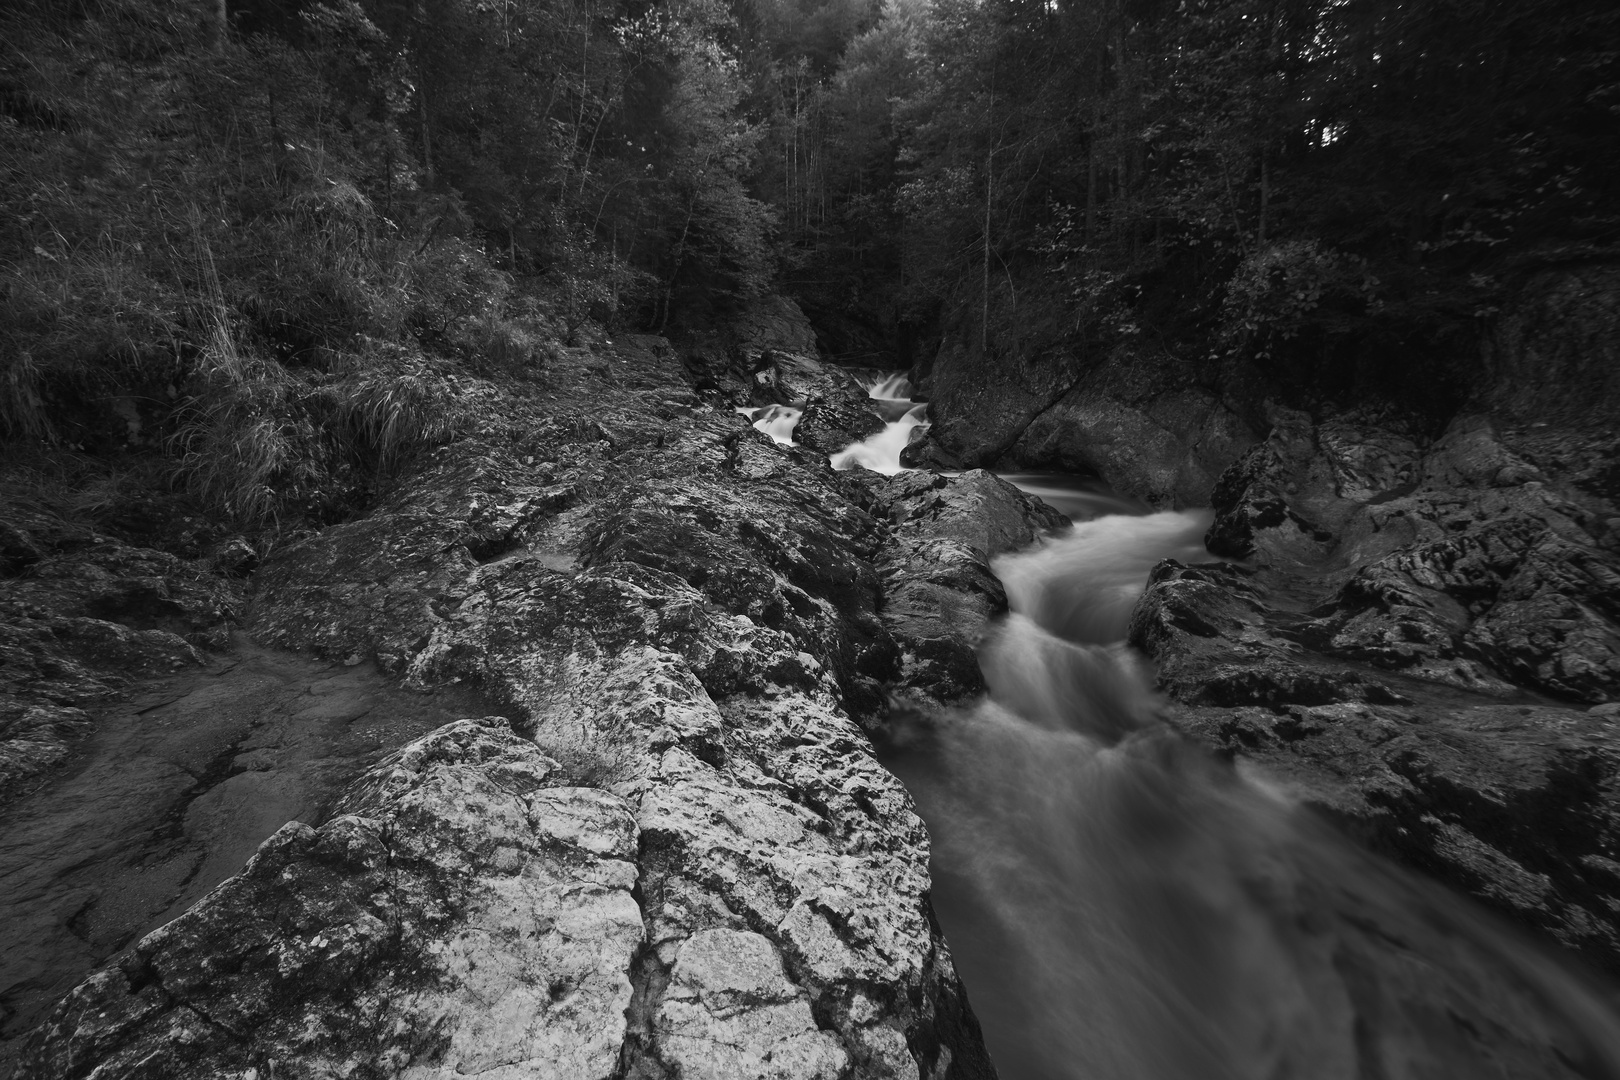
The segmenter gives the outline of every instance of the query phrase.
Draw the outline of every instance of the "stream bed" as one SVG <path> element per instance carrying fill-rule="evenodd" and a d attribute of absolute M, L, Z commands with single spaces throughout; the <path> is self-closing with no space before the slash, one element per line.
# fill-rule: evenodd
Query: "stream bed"
<path fill-rule="evenodd" d="M 901 707 L 880 747 L 880 758 L 906 784 L 930 828 L 933 904 L 1002 1080 L 1206 1080 L 1525 1077 L 1620 1078 L 1620 1008 L 1612 988 L 1459 895 L 1357 848 L 1257 768 L 1219 759 L 1169 725 L 1145 660 L 1124 645 L 1132 609 L 1159 561 L 1206 562 L 1210 510 L 1155 512 L 1081 478 L 1027 473 L 1002 477 L 1063 511 L 1075 524 L 991 563 L 1010 605 L 977 649 L 988 696 L 973 707 L 937 713 Z M 899 452 L 923 414 L 907 410 L 880 434 L 833 457 L 834 466 L 900 472 Z"/>
<path fill-rule="evenodd" d="M 347 784 L 383 754 L 454 719 L 493 711 L 469 693 L 442 692 L 426 695 L 402 691 L 370 663 L 349 667 L 260 647 L 238 634 L 228 655 L 210 667 L 144 685 L 128 699 L 109 708 L 65 772 L 0 813 L 0 1076 L 9 1075 L 20 1037 L 39 1022 L 53 1003 L 99 964 L 183 911 L 242 866 L 266 838 L 290 820 L 319 824 Z"/>

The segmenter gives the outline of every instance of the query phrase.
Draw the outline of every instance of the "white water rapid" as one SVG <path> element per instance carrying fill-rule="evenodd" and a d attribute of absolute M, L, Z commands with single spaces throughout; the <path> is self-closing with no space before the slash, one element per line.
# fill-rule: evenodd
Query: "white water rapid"
<path fill-rule="evenodd" d="M 894 475 L 905 470 L 899 458 L 910 439 L 912 429 L 927 422 L 927 404 L 914 404 L 910 399 L 912 388 L 904 373 L 890 373 L 867 385 L 868 394 L 887 423 L 882 431 L 833 455 L 830 460 L 834 469 L 845 470 L 859 466 L 886 475 Z"/>
<path fill-rule="evenodd" d="M 1354 848 L 1262 777 L 1217 760 L 1164 723 L 1145 674 L 1122 643 L 1126 617 L 1158 558 L 1201 558 L 1206 512 L 1102 516 L 995 563 L 1013 610 L 979 650 L 989 697 L 974 708 L 938 713 L 898 710 L 880 754 L 916 798 L 932 837 L 933 902 L 1002 1080 L 1499 1080 L 1620 1078 L 1620 1023 L 1613 999 L 1464 899 Z"/>
<path fill-rule="evenodd" d="M 776 444 L 789 447 L 797 445 L 793 440 L 794 431 L 802 415 L 801 409 L 778 404 L 774 404 L 760 408 L 738 407 L 735 411 L 749 418 L 754 428 L 770 436 Z"/>
<path fill-rule="evenodd" d="M 909 400 L 913 392 L 912 385 L 904 372 L 894 372 L 880 377 L 866 387 L 871 398 L 883 400 Z"/>
<path fill-rule="evenodd" d="M 908 443 L 912 429 L 926 420 L 927 405 L 919 404 L 910 408 L 898 420 L 888 423 L 882 431 L 861 442 L 856 443 L 830 457 L 834 469 L 844 470 L 860 466 L 885 475 L 894 475 L 905 469 L 900 460 L 900 455 Z"/>

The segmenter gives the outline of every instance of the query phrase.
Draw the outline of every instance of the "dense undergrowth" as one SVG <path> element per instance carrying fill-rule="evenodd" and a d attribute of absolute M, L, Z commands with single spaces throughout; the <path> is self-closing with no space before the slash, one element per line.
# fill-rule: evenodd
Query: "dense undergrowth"
<path fill-rule="evenodd" d="M 1090 0 L 1037 5 L 1011 0 L 219 0 L 21 0 L 0 11 L 0 219 L 0 439 L 14 457 L 28 447 L 140 458 L 140 475 L 244 523 L 327 522 L 352 513 L 392 467 L 465 422 L 461 376 L 534 376 L 563 347 L 620 324 L 673 333 L 714 325 L 739 303 L 778 287 L 804 301 L 831 353 L 926 362 L 944 335 L 995 364 L 1078 367 L 1146 344 L 1213 382 L 1246 363 L 1305 394 L 1355 400 L 1381 394 L 1446 409 L 1466 387 L 1482 331 L 1522 275 L 1550 262 L 1611 260 L 1620 237 L 1612 167 L 1620 93 L 1620 16 L 1599 0 L 1428 0 L 1390 7 L 1371 0 L 1203 0 L 1180 4 Z"/>
<path fill-rule="evenodd" d="M 415 448 L 448 438 L 460 421 L 452 373 L 456 367 L 533 369 L 566 333 L 537 296 L 524 294 L 455 228 L 453 201 L 425 192 L 402 171 L 379 206 L 375 178 L 364 174 L 365 125 L 332 123 L 327 113 L 343 103 L 332 86 L 340 58 L 332 45 L 294 50 L 267 39 L 216 50 L 184 10 L 131 4 L 103 6 L 66 28 L 21 19 L 10 22 L 5 121 L 0 127 L 0 202 L 19 211 L 0 220 L 0 431 L 14 446 L 46 444 L 108 458 L 130 450 L 157 458 L 137 470 L 154 485 L 189 491 L 211 510 L 255 524 L 290 515 L 338 516 L 373 479 Z"/>
<path fill-rule="evenodd" d="M 688 176 L 666 160 L 613 165 L 604 144 L 629 145 L 617 127 L 633 70 L 660 68 L 662 97 L 647 112 L 664 115 L 665 155 L 678 160 L 716 103 L 682 91 L 679 27 L 643 33 L 632 69 L 624 24 L 539 4 L 493 12 L 486 6 L 365 4 L 194 3 L 189 0 L 87 0 L 71 5 L 21 4 L 0 15 L 0 204 L 14 212 L 0 215 L 0 442 L 14 461 L 43 449 L 117 462 L 154 488 L 188 493 L 208 512 L 254 526 L 337 520 L 353 512 L 389 471 L 418 449 L 448 439 L 468 417 L 460 387 L 469 376 L 527 377 L 640 304 L 666 321 L 689 277 L 714 283 L 714 266 L 742 261 L 704 215 L 729 189 L 720 163 Z M 624 207 L 613 201 L 639 189 L 613 174 L 631 167 L 649 194 Z M 624 214 L 639 215 L 639 233 L 620 227 Z M 731 278 L 719 291 L 758 288 Z M 577 60 L 586 76 L 564 78 Z"/>

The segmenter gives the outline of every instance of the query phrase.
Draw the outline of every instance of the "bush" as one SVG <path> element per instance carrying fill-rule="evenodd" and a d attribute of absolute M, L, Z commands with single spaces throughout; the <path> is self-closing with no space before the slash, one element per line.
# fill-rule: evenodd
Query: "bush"
<path fill-rule="evenodd" d="M 1223 310 L 1222 338 L 1233 346 L 1248 346 L 1258 358 L 1269 359 L 1282 343 L 1297 337 L 1309 327 L 1331 332 L 1344 328 L 1347 318 L 1376 309 L 1379 281 L 1370 271 L 1365 260 L 1321 247 L 1315 240 L 1292 240 L 1262 248 L 1243 260 L 1227 284 Z"/>

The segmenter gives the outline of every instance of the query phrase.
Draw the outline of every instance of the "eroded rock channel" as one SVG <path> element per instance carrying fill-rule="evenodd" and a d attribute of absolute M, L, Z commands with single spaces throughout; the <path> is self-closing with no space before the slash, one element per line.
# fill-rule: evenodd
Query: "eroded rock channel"
<path fill-rule="evenodd" d="M 991 614 L 1005 603 L 986 560 L 1062 520 L 987 473 L 890 481 L 834 473 L 816 451 L 780 448 L 732 413 L 701 402 L 663 341 L 635 338 L 565 359 L 546 383 L 490 387 L 479 430 L 418 463 L 370 513 L 275 552 L 254 577 L 241 624 L 272 667 L 289 651 L 381 670 L 440 707 L 460 693 L 488 703 L 371 765 L 327 807 L 294 810 L 242 870 L 71 992 L 21 1047 L 19 1076 L 329 1075 L 967 1077 L 989 1074 L 981 1042 L 927 905 L 927 838 L 902 787 L 875 760 L 863 730 L 894 685 L 944 697 L 977 689 L 970 624 L 953 616 L 959 606 Z M 865 393 L 851 378 L 803 365 L 804 394 L 846 397 L 853 417 Z M 390 696 L 373 702 L 371 718 L 398 708 Z M 415 732 L 397 719 L 396 745 Z"/>
<path fill-rule="evenodd" d="M 827 455 L 883 430 L 855 377 L 810 359 L 804 339 L 745 356 L 677 355 L 663 339 L 633 336 L 564 354 L 539 380 L 480 383 L 476 427 L 408 466 L 363 514 L 275 550 L 244 585 L 227 543 L 188 559 L 24 520 L 6 534 L 12 777 L 35 788 L 6 809 L 8 827 L 49 818 L 14 860 L 40 867 L 75 819 L 31 810 L 78 802 L 76 782 L 118 807 L 139 755 L 177 771 L 150 813 L 119 823 L 137 857 L 106 863 L 103 900 L 30 909 L 47 922 L 30 940 L 66 943 L 8 990 L 8 1048 L 22 1077 L 330 1076 L 968 1078 L 994 1075 L 977 1021 L 930 907 L 929 836 L 906 790 L 874 757 L 895 694 L 926 706 L 960 704 L 985 690 L 975 646 L 1009 601 L 991 563 L 1068 522 L 990 472 L 835 472 Z M 1466 418 L 1438 437 L 1277 412 L 1268 438 L 1230 460 L 1215 489 L 1211 550 L 1158 564 L 1130 618 L 1130 641 L 1154 659 L 1170 705 L 1143 705 L 1228 759 L 1246 758 L 1354 834 L 1613 970 L 1620 898 L 1613 838 L 1614 508 L 1597 442 L 1559 443 Z M 1383 1075 L 1350 1010 L 1346 1075 Z M 1544 1075 L 1589 1075 L 1530 1038 Z M 85 868 L 71 858 L 49 886 L 65 898 Z M 737 405 L 779 405 L 754 428 Z M 1474 1040 L 1487 1056 L 1504 1043 L 1494 1028 Z M 1389 943 L 1350 916 L 1381 957 Z M 1197 776 L 1228 775 L 1200 755 Z M 80 973 L 110 961 L 51 1006 Z"/>

